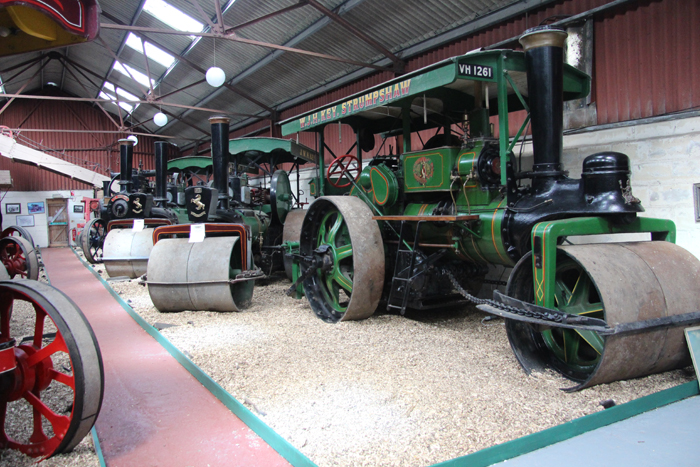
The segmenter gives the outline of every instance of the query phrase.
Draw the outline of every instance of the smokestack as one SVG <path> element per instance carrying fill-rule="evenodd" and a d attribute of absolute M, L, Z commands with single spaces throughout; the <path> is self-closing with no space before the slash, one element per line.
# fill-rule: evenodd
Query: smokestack
<path fill-rule="evenodd" d="M 132 172 L 133 150 L 133 141 L 128 139 L 119 139 L 120 149 L 120 192 L 130 192 L 132 184 Z"/>
<path fill-rule="evenodd" d="M 212 138 L 211 149 L 212 153 L 213 187 L 218 190 L 218 209 L 229 209 L 228 184 L 228 136 L 230 119 L 222 116 L 209 118 Z"/>
<path fill-rule="evenodd" d="M 549 26 L 542 26 L 526 30 L 519 40 L 525 52 L 525 60 L 528 83 L 528 91 L 532 132 L 534 160 L 533 171 L 533 185 L 537 185 L 539 180 L 557 179 L 562 177 L 561 167 L 563 123 L 563 47 L 568 34 L 562 29 Z"/>
<path fill-rule="evenodd" d="M 154 200 L 158 206 L 165 207 L 167 206 L 167 165 L 168 143 L 164 141 L 157 141 L 155 144 L 155 198 Z"/>

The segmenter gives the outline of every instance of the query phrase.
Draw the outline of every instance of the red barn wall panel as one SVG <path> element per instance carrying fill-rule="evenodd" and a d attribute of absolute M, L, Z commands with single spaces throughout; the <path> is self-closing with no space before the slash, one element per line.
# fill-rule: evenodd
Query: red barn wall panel
<path fill-rule="evenodd" d="M 20 130 L 17 140 L 22 145 L 24 137 L 44 147 L 47 154 L 95 171 L 103 175 L 119 171 L 119 153 L 118 140 L 126 137 L 128 133 L 100 133 L 104 131 L 116 131 L 114 124 L 98 109 L 84 103 L 28 100 L 16 99 L 0 116 L 0 125 Z M 93 188 L 87 184 L 56 173 L 33 166 L 14 162 L 7 158 L 0 156 L 0 170 L 10 170 L 13 180 L 13 191 L 68 190 L 80 190 Z M 139 136 L 139 143 L 134 149 L 133 166 L 137 169 L 141 163 L 144 170 L 154 169 L 154 138 Z M 20 131 L 24 129 L 71 130 L 79 130 L 87 132 L 38 132 Z"/>
<path fill-rule="evenodd" d="M 700 30 L 697 26 L 700 22 L 700 3 L 696 0 L 641 1 L 628 8 L 620 9 L 597 18 L 595 23 L 594 84 L 599 125 L 661 115 L 700 107 Z"/>

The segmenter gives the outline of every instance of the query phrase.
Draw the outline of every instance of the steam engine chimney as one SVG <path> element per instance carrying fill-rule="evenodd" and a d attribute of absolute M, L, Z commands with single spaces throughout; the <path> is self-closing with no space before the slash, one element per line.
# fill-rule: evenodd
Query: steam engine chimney
<path fill-rule="evenodd" d="M 211 148 L 212 152 L 213 188 L 218 189 L 218 208 L 226 210 L 229 208 L 228 185 L 228 135 L 230 118 L 220 116 L 209 118 L 212 138 Z"/>
<path fill-rule="evenodd" d="M 120 148 L 120 192 L 125 193 L 131 191 L 132 181 L 133 140 L 123 139 L 119 140 Z"/>
<path fill-rule="evenodd" d="M 165 207 L 167 206 L 167 165 L 168 143 L 164 141 L 157 141 L 155 144 L 155 198 L 154 200 L 158 206 Z"/>
<path fill-rule="evenodd" d="M 558 179 L 564 176 L 561 169 L 563 122 L 563 47 L 568 34 L 564 30 L 548 26 L 543 26 L 526 30 L 519 40 L 525 52 L 525 59 L 528 84 L 528 91 L 531 121 L 534 159 L 533 172 L 533 185 L 536 189 L 548 180 Z"/>

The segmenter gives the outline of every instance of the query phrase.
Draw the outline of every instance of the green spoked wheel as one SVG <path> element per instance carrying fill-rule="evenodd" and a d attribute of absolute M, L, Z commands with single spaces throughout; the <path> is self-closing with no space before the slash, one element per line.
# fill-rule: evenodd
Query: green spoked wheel
<path fill-rule="evenodd" d="M 347 197 L 322 197 L 313 203 L 304 219 L 300 241 L 300 253 L 305 256 L 316 258 L 315 272 L 304 281 L 304 291 L 314 312 L 322 319 L 329 322 L 362 319 L 373 314 L 380 300 L 384 279 L 384 248 L 377 222 L 373 220 L 370 208 L 359 199 Z M 304 273 L 311 266 L 306 265 L 301 267 Z"/>
<path fill-rule="evenodd" d="M 595 332 L 558 328 L 542 331 L 542 338 L 545 344 L 557 361 L 563 373 L 567 372 L 589 374 L 599 362 L 604 346 L 604 339 Z M 596 287 L 588 273 L 578 264 L 569 258 L 562 258 L 556 268 L 556 286 L 554 299 L 556 308 L 567 313 L 592 317 L 601 319 L 605 319 L 602 301 Z"/>
<path fill-rule="evenodd" d="M 603 319 L 611 326 L 679 315 L 700 308 L 700 295 L 697 291 L 697 285 L 700 281 L 700 261 L 681 247 L 665 241 L 562 246 L 558 248 L 555 273 L 554 306 L 564 312 Z M 553 369 L 578 383 L 570 390 L 577 390 L 599 384 L 648 375 L 686 366 L 691 363 L 682 327 L 675 327 L 602 337 L 595 332 L 568 329 L 539 327 L 510 319 L 505 321 L 508 338 L 517 360 L 527 372 Z M 509 279 L 506 294 L 524 301 L 534 302 L 532 254 L 528 253 L 516 264 Z"/>

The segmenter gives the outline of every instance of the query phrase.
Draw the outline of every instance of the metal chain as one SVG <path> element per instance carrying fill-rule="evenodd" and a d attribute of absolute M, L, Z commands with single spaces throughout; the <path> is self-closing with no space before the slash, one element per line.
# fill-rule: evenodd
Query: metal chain
<path fill-rule="evenodd" d="M 449 278 L 453 286 L 464 298 L 473 303 L 479 305 L 488 305 L 510 313 L 526 317 L 561 323 L 566 318 L 566 314 L 558 314 L 524 309 L 508 305 L 489 299 L 481 299 L 474 296 L 469 293 L 461 286 L 452 272 L 448 269 L 444 267 L 440 271 Z"/>

